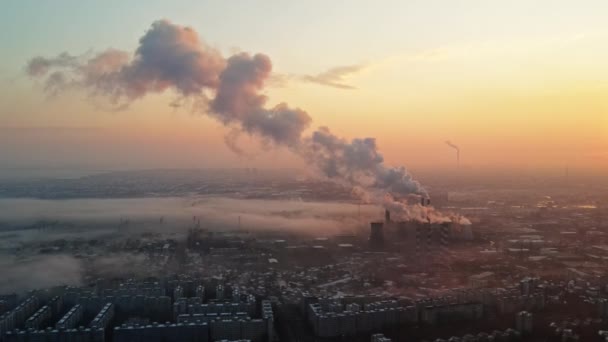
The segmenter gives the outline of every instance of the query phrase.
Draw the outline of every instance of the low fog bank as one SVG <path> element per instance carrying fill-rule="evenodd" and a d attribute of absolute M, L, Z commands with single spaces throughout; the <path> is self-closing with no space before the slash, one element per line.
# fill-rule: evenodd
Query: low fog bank
<path fill-rule="evenodd" d="M 103 278 L 126 278 L 133 277 L 156 276 L 159 274 L 150 274 L 150 272 L 154 273 L 154 270 L 147 269 L 145 265 L 146 259 L 145 255 L 137 253 L 118 252 L 111 255 L 102 256 L 95 258 L 89 266 L 90 268 L 95 270 L 95 274 Z"/>
<path fill-rule="evenodd" d="M 2 275 L 0 278 L 0 294 L 16 292 L 22 293 L 30 290 L 61 285 L 80 286 L 82 281 L 83 267 L 81 261 L 73 257 L 66 255 L 46 255 L 32 256 L 24 259 L 6 255 L 0 255 L 0 268 Z"/>
<path fill-rule="evenodd" d="M 0 199 L 0 286 L 0 293 L 25 292 L 29 290 L 60 285 L 81 285 L 88 269 L 107 278 L 150 274 L 144 265 L 145 256 L 136 251 L 130 252 L 119 251 L 94 255 L 80 256 L 78 251 L 72 256 L 62 251 L 77 245 L 98 246 L 96 241 L 103 240 L 108 242 L 107 246 L 123 246 L 131 240 L 145 242 L 148 238 L 147 233 L 159 234 L 175 240 L 185 239 L 186 233 L 195 226 L 212 231 L 225 231 L 239 229 L 254 231 L 279 231 L 315 236 L 326 236 L 347 230 L 352 231 L 373 219 L 382 218 L 382 209 L 376 206 L 341 203 L 312 202 L 192 197 L 188 198 L 91 199 L 72 200 Z"/>
<path fill-rule="evenodd" d="M 87 238 L 91 235 L 140 233 L 146 231 L 171 234 L 185 232 L 200 220 L 200 227 L 212 230 L 228 230 L 240 228 L 250 230 L 286 230 L 294 232 L 316 234 L 331 234 L 344 229 L 353 228 L 372 217 L 382 218 L 382 209 L 376 206 L 341 203 L 264 200 L 248 200 L 224 198 L 158 198 L 112 199 L 49 200 L 27 199 L 0 199 L 0 230 L 4 234 L 27 236 L 32 239 L 61 238 L 65 235 L 72 235 Z M 37 232 L 29 235 L 28 230 Z"/>
<path fill-rule="evenodd" d="M 144 254 L 120 252 L 114 254 L 82 259 L 64 254 L 43 254 L 26 257 L 18 257 L 7 254 L 0 254 L 0 269 L 2 273 L 0 280 L 0 294 L 16 293 L 22 295 L 32 290 L 43 289 L 58 286 L 84 286 L 87 270 L 94 270 L 97 276 L 107 279 L 152 276 L 159 276 L 158 271 L 147 269 L 145 265 L 146 258 Z"/>

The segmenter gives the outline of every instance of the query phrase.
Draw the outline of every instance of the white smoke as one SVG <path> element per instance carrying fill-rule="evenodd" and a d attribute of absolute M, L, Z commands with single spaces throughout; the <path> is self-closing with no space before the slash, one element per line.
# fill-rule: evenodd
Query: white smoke
<path fill-rule="evenodd" d="M 470 225 L 471 223 L 468 219 L 455 213 L 447 212 L 441 212 L 431 206 L 424 206 L 420 204 L 417 197 L 413 197 L 415 203 L 411 204 L 406 201 L 408 200 L 398 200 L 390 194 L 385 194 L 383 198 L 383 206 L 387 209 L 398 219 L 413 220 L 421 222 L 441 223 L 452 222 L 464 225 Z"/>
<path fill-rule="evenodd" d="M 268 99 L 263 93 L 265 85 L 271 76 L 272 66 L 270 58 L 263 54 L 237 53 L 225 59 L 217 50 L 204 43 L 192 28 L 174 24 L 166 20 L 155 21 L 139 41 L 139 47 L 132 54 L 116 50 L 108 50 L 93 56 L 73 56 L 65 52 L 53 58 L 37 57 L 30 60 L 26 70 L 31 77 L 42 80 L 47 91 L 54 93 L 77 87 L 86 89 L 94 96 L 104 96 L 119 106 L 124 106 L 135 100 L 150 94 L 173 90 L 182 98 L 206 103 L 204 113 L 231 127 L 261 138 L 265 144 L 285 146 L 303 158 L 323 176 L 331 180 L 354 188 L 359 195 L 381 205 L 384 194 L 389 194 L 399 199 L 411 194 L 428 197 L 426 190 L 402 167 L 387 166 L 382 155 L 378 150 L 375 138 L 356 138 L 348 141 L 333 134 L 328 128 L 322 127 L 307 137 L 302 136 L 313 121 L 308 113 L 301 109 L 291 107 L 284 103 L 268 106 Z M 240 151 L 235 143 L 237 135 L 232 131 L 225 139 L 233 151 Z M 339 70 L 329 81 L 334 82 L 343 70 Z"/>

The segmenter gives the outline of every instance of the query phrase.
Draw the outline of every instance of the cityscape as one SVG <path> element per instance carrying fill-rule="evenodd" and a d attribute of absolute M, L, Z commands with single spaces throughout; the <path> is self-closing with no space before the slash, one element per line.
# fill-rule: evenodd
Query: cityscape
<path fill-rule="evenodd" d="M 592 0 L 576 3 L 542 0 L 536 2 L 434 1 L 340 2 L 254 1 L 230 2 L 186 0 L 85 3 L 74 0 L 46 2 L 27 1 L 2 4 L 0 44 L 7 50 L 0 67 L 0 158 L 0 342 L 541 342 L 608 341 L 608 73 L 605 67 L 608 3 Z"/>
<path fill-rule="evenodd" d="M 115 222 L 94 222 L 98 216 L 64 216 L 63 211 L 83 211 L 94 204 L 81 203 L 71 192 L 57 190 L 73 186 L 62 180 L 55 186 L 47 179 L 54 194 L 63 193 L 62 199 L 22 200 L 34 209 L 58 200 L 68 202 L 47 212 L 59 219 L 30 221 L 18 215 L 3 224 L 3 259 L 16 260 L 3 265 L 1 327 L 4 341 L 385 341 L 492 341 L 599 340 L 608 314 L 605 262 L 608 257 L 608 213 L 604 207 L 606 186 L 598 188 L 578 181 L 558 187 L 559 177 L 545 183 L 516 190 L 494 186 L 491 190 L 479 189 L 476 181 L 451 187 L 441 186 L 429 192 L 433 199 L 420 197 L 414 206 L 433 206 L 437 210 L 456 213 L 450 221 L 402 220 L 389 210 L 348 199 L 348 188 L 330 190 L 315 179 L 276 179 L 264 170 L 224 170 L 224 178 L 199 184 L 206 189 L 224 189 L 256 180 L 260 185 L 247 196 L 215 202 L 220 195 L 191 196 L 189 201 L 175 203 L 176 192 L 169 192 L 152 200 L 161 202 L 139 210 L 134 203 L 148 200 L 120 200 L 110 194 L 95 199 L 100 207 L 114 200 L 121 206 L 131 206 L 131 216 L 122 216 L 111 208 L 97 215 Z M 110 174 L 76 180 L 85 195 L 99 186 L 93 180 L 110 178 Z M 303 188 L 319 190 L 319 199 L 293 199 Z M 253 202 L 281 212 L 253 212 L 241 202 Z M 175 171 L 172 189 L 179 189 L 186 171 Z M 43 273 L 45 267 L 64 268 L 44 275 L 23 276 L 28 270 Z M 311 207 L 311 203 L 341 203 L 335 207 Z M 132 172 L 141 181 L 155 172 Z M 285 220 L 298 222 L 292 227 L 274 227 Z M 263 187 L 266 176 L 274 179 L 274 187 Z M 0 203 L 4 213 L 11 210 L 5 198 Z M 340 228 L 315 230 L 330 222 Z M 168 185 L 173 172 L 161 171 Z M 218 212 L 203 211 L 207 206 L 218 206 Z M 20 278 L 49 285 L 43 288 Z M 268 220 L 260 222 L 255 216 L 264 215 Z M 236 213 L 228 220 L 217 219 Z M 20 189 L 29 189 L 22 181 Z"/>

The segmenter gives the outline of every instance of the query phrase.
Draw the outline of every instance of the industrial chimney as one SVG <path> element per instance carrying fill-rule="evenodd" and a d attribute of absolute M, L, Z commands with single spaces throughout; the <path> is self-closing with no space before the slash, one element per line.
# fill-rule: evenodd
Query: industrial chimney
<path fill-rule="evenodd" d="M 421 206 L 429 206 L 431 202 L 430 198 L 421 197 L 420 202 Z"/>
<path fill-rule="evenodd" d="M 370 229 L 370 233 L 369 242 L 370 248 L 375 249 L 382 249 L 384 246 L 384 236 L 383 229 L 384 223 L 382 222 L 371 222 Z"/>

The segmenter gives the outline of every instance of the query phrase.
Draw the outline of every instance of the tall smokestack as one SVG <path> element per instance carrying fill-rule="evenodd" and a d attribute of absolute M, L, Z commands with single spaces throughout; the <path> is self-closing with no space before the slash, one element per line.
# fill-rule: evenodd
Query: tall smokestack
<path fill-rule="evenodd" d="M 371 248 L 374 249 L 380 249 L 384 247 L 384 234 L 383 229 L 384 223 L 382 222 L 371 222 L 370 227 L 370 232 L 369 243 Z"/>
<path fill-rule="evenodd" d="M 456 150 L 457 167 L 459 167 L 459 162 L 460 158 L 459 153 L 460 155 L 460 150 L 458 146 L 457 145 L 452 143 L 452 142 L 448 140 L 448 141 L 445 142 L 446 144 Z"/>
<path fill-rule="evenodd" d="M 441 234 L 440 241 L 443 255 L 447 255 L 448 253 L 449 235 L 450 233 L 451 223 L 442 223 L 441 226 L 440 230 Z"/>
<path fill-rule="evenodd" d="M 391 217 L 390 212 L 387 208 L 385 211 L 385 223 L 387 223 L 387 224 L 391 222 Z"/>
<path fill-rule="evenodd" d="M 415 250 L 415 254 L 416 258 L 419 258 L 420 256 L 420 246 L 422 242 L 422 224 L 419 222 L 416 223 L 415 232 L 415 245 L 416 243 Z"/>
<path fill-rule="evenodd" d="M 428 218 L 427 228 L 426 233 L 427 233 L 426 238 L 426 252 L 429 253 L 431 252 L 432 247 L 433 231 L 432 227 L 431 220 L 432 219 Z"/>

